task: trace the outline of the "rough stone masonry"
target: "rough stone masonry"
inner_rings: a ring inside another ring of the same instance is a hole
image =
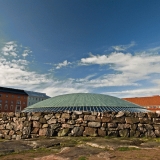
[[[25,113],[15,113],[11,112],[7,113],[0,113],[0,138],[4,138],[10,140],[17,140],[21,139],[34,138],[42,136],[50,137],[57,136],[105,136],[128,137],[160,137],[160,115],[154,112],[142,113],[118,112],[106,112],[102,113],[92,112],[86,112],[76,111],[74,112],[67,112],[49,113],[45,112]]]

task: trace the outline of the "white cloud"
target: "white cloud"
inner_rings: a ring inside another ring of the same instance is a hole
[[[16,51],[17,53],[17,47],[16,49],[17,45],[16,42],[12,41],[11,42],[7,42],[1,50],[1,53],[5,56],[11,56],[16,57],[17,55]]]
[[[159,74],[160,72],[160,55],[156,54],[155,55],[147,54],[142,53],[142,54],[133,55],[129,53],[126,54],[121,52],[113,52],[109,55],[91,55],[90,57],[86,58],[82,58],[81,61],[82,64],[93,65],[91,64],[107,65],[113,72],[112,74],[102,75],[102,76],[87,82],[87,85],[91,85],[94,87],[114,86],[121,86],[134,85],[138,85],[138,81],[153,78],[151,79],[156,78],[153,74]],[[152,73],[152,77],[150,76]],[[115,73],[118,72],[118,74]]]
[[[130,48],[136,45],[136,43],[134,41],[129,44],[127,45],[122,45],[112,46],[113,49],[117,51],[125,51]]]
[[[152,87],[148,88],[138,89],[130,90],[126,90],[114,92],[103,92],[103,94],[111,95],[117,97],[123,98],[134,97],[141,97],[156,95],[160,95],[160,89],[156,87]]]
[[[63,62],[58,64],[56,68],[57,69],[61,69],[59,68],[65,67],[70,64],[72,63],[68,62],[67,61],[66,59],[64,62],[63,60]]]

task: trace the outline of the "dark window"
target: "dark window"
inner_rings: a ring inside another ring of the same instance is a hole
[[[10,110],[13,110],[13,105],[11,105],[10,108]]]
[[[17,104],[21,104],[21,101],[17,101]]]
[[[13,104],[13,101],[10,102]]]
[[[0,104],[0,111],[2,108],[2,104]]]
[[[20,98],[20,96],[17,97]]]
[[[8,97],[8,95],[5,96]]]
[[[0,97],[2,97],[2,94],[0,94]]]
[[[0,103],[2,103],[2,100],[0,100]]]
[[[6,104],[4,108],[6,111],[8,109],[8,105]]]
[[[6,103],[8,103],[7,99],[5,102]]]

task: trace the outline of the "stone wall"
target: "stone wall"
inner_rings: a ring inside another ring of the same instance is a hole
[[[42,136],[46,136],[50,137],[55,136],[105,136],[128,137],[160,137],[160,115],[156,113],[151,112],[147,113],[139,113],[121,112],[123,111],[117,112],[108,112],[102,113],[92,112],[82,112],[78,111],[76,112],[69,112],[47,113],[39,113],[41,112],[33,113],[12,113],[14,112],[6,113],[0,113],[0,138],[11,139],[16,139],[16,140],[20,139],[33,138]]]

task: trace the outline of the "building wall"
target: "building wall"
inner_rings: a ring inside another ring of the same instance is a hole
[[[39,102],[44,100],[48,98],[49,97],[36,96],[28,96],[27,101],[28,99],[27,106],[29,106]]]
[[[0,92],[0,112],[15,112],[21,110],[23,110],[26,106],[27,108],[27,95],[19,94],[12,93],[6,92]]]
[[[151,111],[158,112],[160,112],[160,96],[158,95],[153,95],[155,96],[145,97],[137,97],[127,98],[123,98],[123,99],[132,103],[137,104],[146,108]]]

